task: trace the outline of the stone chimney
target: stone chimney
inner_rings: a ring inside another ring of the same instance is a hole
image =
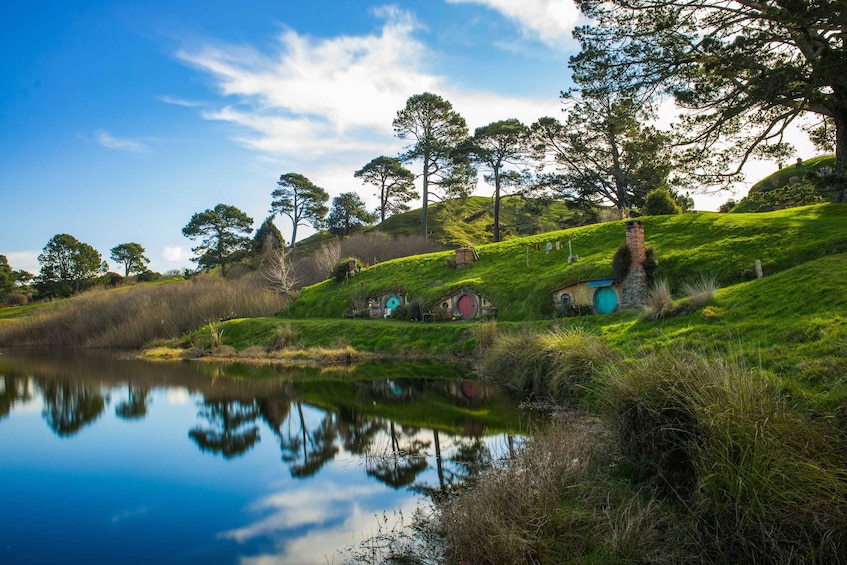
[[[645,303],[648,289],[646,274],[643,267],[646,257],[643,222],[637,220],[626,221],[626,244],[633,259],[628,273],[622,282],[621,295],[621,308],[626,309],[638,308]]]

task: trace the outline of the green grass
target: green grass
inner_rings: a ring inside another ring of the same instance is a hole
[[[802,180],[808,172],[812,172],[816,173],[822,167],[827,166],[834,169],[835,163],[835,155],[823,155],[803,161],[801,165],[791,164],[771,174],[754,184],[751,188],[751,192],[762,191],[766,191],[782,187],[787,185],[792,177],[798,177]]]
[[[501,243],[477,246],[481,260],[465,269],[450,269],[445,262],[452,252],[437,253],[393,260],[372,267],[344,284],[327,281],[305,288],[297,301],[282,314],[287,318],[337,318],[350,307],[351,298],[355,292],[374,293],[387,290],[407,292],[411,297],[432,304],[451,292],[465,286],[472,287],[496,304],[499,320],[522,321],[549,318],[552,307],[550,293],[557,288],[580,279],[610,277],[613,254],[624,240],[624,226],[622,220],[513,239]],[[659,263],[657,276],[667,279],[673,288],[704,273],[714,276],[722,287],[742,282],[745,269],[752,269],[756,259],[761,259],[765,275],[771,275],[801,264],[811,258],[847,251],[847,206],[824,204],[761,214],[732,214],[702,213],[644,218],[646,246],[655,248]],[[564,248],[550,253],[534,250],[534,245],[563,242]],[[568,265],[567,242],[570,238],[579,261]]]

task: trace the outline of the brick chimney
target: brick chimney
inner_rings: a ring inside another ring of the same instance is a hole
[[[645,303],[648,289],[646,274],[643,267],[646,257],[646,252],[643,223],[638,220],[626,221],[626,244],[633,259],[628,273],[621,285],[622,303],[622,309],[630,309],[637,308]]]
[[[646,258],[646,252],[644,236],[644,230],[643,223],[639,220],[626,221],[626,244],[630,251],[632,259],[631,268],[638,267],[642,267]]]

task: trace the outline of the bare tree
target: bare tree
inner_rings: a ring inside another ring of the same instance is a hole
[[[262,274],[268,285],[275,293],[286,295],[290,295],[294,293],[298,282],[293,263],[290,257],[291,252],[287,252],[284,248],[280,248],[271,251],[264,255],[262,262],[261,270]]]
[[[334,240],[324,244],[314,253],[315,262],[319,270],[323,273],[325,277],[328,277],[335,267],[341,260],[341,245],[338,240]]]

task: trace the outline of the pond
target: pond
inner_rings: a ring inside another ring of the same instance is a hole
[[[5,350],[0,355],[0,563],[342,563],[352,547],[378,532],[384,516],[411,515],[428,496],[479,472],[490,460],[505,456],[530,423],[503,392],[465,378],[462,367],[435,363],[385,363],[302,369],[127,360],[106,354]]]

